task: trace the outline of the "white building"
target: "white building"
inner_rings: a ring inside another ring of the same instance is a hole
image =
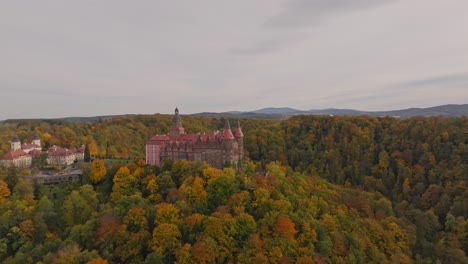
[[[49,165],[60,166],[66,166],[78,161],[84,160],[85,145],[77,149],[68,149],[56,146],[55,145],[51,147],[45,152],[42,151],[41,142],[38,136],[34,135],[31,142],[22,144],[17,136],[13,137],[11,144],[11,151],[5,154],[0,160],[0,165],[7,167],[13,165],[17,167],[30,167],[32,164],[32,157],[44,153],[48,154],[47,162]]]

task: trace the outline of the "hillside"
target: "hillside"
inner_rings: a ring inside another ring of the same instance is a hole
[[[299,173],[286,174],[285,168],[273,163],[266,167],[267,176],[254,173],[249,163],[244,172],[236,174],[232,169],[218,170],[202,164],[181,161],[165,167],[162,171],[155,168],[144,168],[140,163],[109,167],[105,178],[91,181],[92,169],[85,177],[86,185],[34,186],[29,182],[20,179],[11,189],[12,195],[0,201],[0,232],[3,249],[0,259],[3,263],[34,263],[40,261],[47,263],[85,263],[92,260],[96,263],[218,263],[322,263],[331,262],[388,263],[398,261],[409,262],[411,257],[409,239],[411,235],[405,230],[405,223],[397,219],[389,201],[379,194],[348,189],[328,183],[323,179],[308,177]],[[27,191],[36,188],[35,197]],[[26,203],[29,207],[17,207]]]
[[[10,138],[17,134],[22,141],[37,133],[44,144],[72,147],[87,143],[95,156],[135,160],[121,169],[122,165],[109,165],[103,175],[85,167],[85,181],[90,187],[70,186],[42,187],[14,180],[28,172],[0,169],[7,185],[0,183],[0,238],[0,248],[6,248],[6,263],[41,261],[51,263],[52,259],[74,254],[78,257],[101,257],[113,263],[140,262],[144,258],[151,263],[179,261],[186,256],[187,262],[278,262],[329,263],[346,262],[407,263],[466,263],[468,248],[468,190],[466,174],[468,170],[468,117],[416,117],[404,119],[358,116],[297,115],[285,120],[240,119],[244,131],[245,169],[241,172],[211,170],[203,164],[180,162],[158,168],[147,166],[137,160],[144,157],[145,142],[151,135],[167,133],[173,117],[167,115],[139,115],[109,119],[93,123],[74,123],[63,121],[23,121],[0,127],[0,154],[8,150]],[[186,132],[211,131],[222,128],[226,118],[183,116]],[[157,220],[159,207],[169,209],[167,215],[176,226],[164,226],[164,230],[172,230],[166,237],[159,237],[166,220]],[[83,207],[83,218],[70,213],[73,203]],[[170,247],[165,247],[156,241],[165,241]]]

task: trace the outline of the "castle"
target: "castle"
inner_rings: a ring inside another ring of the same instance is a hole
[[[42,154],[47,154],[47,162],[49,165],[64,166],[69,165],[75,162],[75,160],[79,161],[84,159],[85,146],[75,149],[68,149],[59,147],[54,145],[46,151],[42,151],[40,138],[36,135],[33,135],[31,143],[21,143],[18,137],[14,136],[11,142],[11,150],[0,159],[0,165],[6,167],[14,165],[16,167],[24,168],[31,167],[33,157]]]
[[[213,167],[221,169],[226,166],[231,166],[238,168],[243,159],[243,132],[238,121],[235,130],[231,130],[229,121],[225,122],[224,130],[220,131],[216,131],[211,134],[200,133],[192,134],[185,134],[178,108],[176,108],[169,134],[165,135],[157,135],[152,137],[147,141],[146,148],[146,164],[161,166],[167,158],[175,161],[180,160],[201,161],[205,161]]]

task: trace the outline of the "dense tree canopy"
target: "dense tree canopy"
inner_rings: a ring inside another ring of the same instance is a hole
[[[40,186],[26,178],[15,168],[0,168],[0,242],[0,261],[7,263],[25,262],[62,263],[162,263],[166,262],[189,263],[217,263],[221,262],[256,263],[399,263],[466,263],[468,248],[468,118],[413,118],[401,120],[390,118],[298,116],[282,121],[242,120],[247,160],[243,169],[237,172],[231,169],[218,170],[201,163],[181,161],[166,164],[161,168],[146,166],[138,159],[143,157],[145,142],[150,135],[167,133],[171,121],[170,116],[155,115],[117,118],[93,123],[68,123],[60,121],[30,121],[0,125],[0,155],[9,149],[9,141],[14,134],[27,141],[32,134],[38,134],[46,147],[54,144],[71,147],[87,144],[92,157],[130,159],[135,161],[124,164],[103,164],[97,159],[92,163],[83,163],[84,178],[82,183]],[[207,131],[221,128],[224,120],[214,118],[186,117],[183,122],[188,132]]]

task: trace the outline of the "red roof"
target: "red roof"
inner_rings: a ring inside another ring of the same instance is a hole
[[[237,138],[242,137],[244,136],[242,131],[240,127],[236,127],[238,128],[235,128],[234,132],[234,136]]]
[[[225,129],[223,133],[223,139],[234,139],[234,136],[231,129],[229,128],[227,129]]]
[[[85,151],[85,146],[84,145],[79,148],[75,150],[77,151],[75,152],[80,153],[84,153]]]
[[[2,158],[2,160],[13,160],[23,156],[31,156],[22,150],[14,150],[16,151],[11,151],[5,154]]]
[[[58,146],[54,145],[52,146],[47,150],[50,151],[56,151],[63,150],[65,149]]]
[[[49,156],[67,156],[74,155],[74,151],[59,147],[54,145],[48,149],[48,152]]]
[[[204,143],[209,142],[220,142],[224,138],[223,136],[224,134],[218,131],[213,132],[215,133],[209,134],[202,133],[192,134],[182,134],[178,136],[161,135],[157,135],[150,138],[150,140],[146,143],[149,145],[158,145],[173,146],[174,144],[179,147],[182,143],[186,145],[189,144],[193,145],[199,140]],[[232,139],[234,139],[231,132]]]
[[[40,148],[42,147],[36,144],[26,144],[26,143],[20,146],[22,147],[20,148],[25,149]]]

